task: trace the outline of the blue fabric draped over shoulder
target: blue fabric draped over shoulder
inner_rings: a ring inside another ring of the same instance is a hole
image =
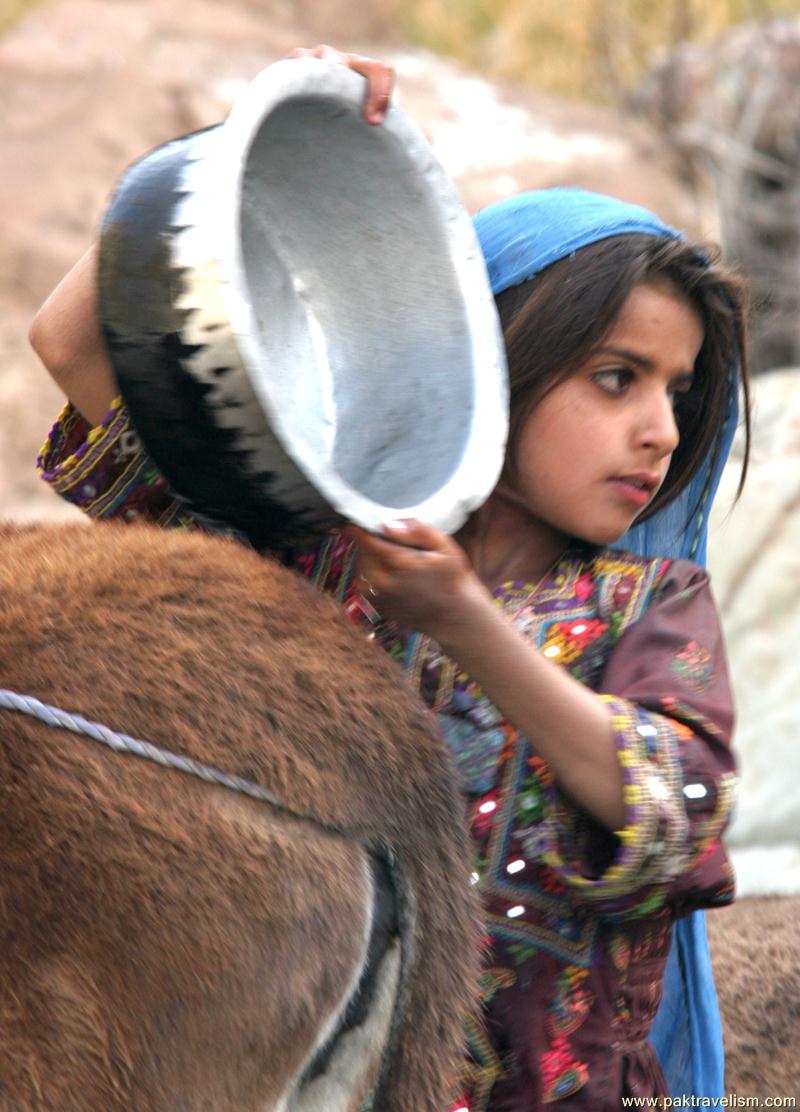
[[[520,194],[480,211],[474,221],[495,295],[536,275],[547,266],[594,242],[624,234],[644,234],[677,239],[681,234],[644,208],[606,196],[578,189],[560,188]],[[688,1095],[711,1098],[724,1096],[724,1062],[721,1023],[708,948],[704,912],[698,911],[678,921],[666,970],[664,996],[650,1035],[673,1097]],[[641,555],[692,559],[702,564],[706,561],[708,515],[738,422],[738,365],[730,366],[727,414],[716,459],[707,459],[685,491],[654,517],[628,531],[617,546]]]

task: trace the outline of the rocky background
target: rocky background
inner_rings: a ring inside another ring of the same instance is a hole
[[[649,205],[669,221],[697,232],[715,232],[713,211],[693,188],[680,180],[677,155],[645,126],[596,107],[569,104],[525,90],[499,87],[432,54],[335,33],[337,12],[326,4],[327,18],[304,21],[301,14],[264,17],[257,6],[238,0],[221,5],[209,0],[56,0],[37,6],[0,39],[0,209],[5,216],[0,248],[0,404],[4,418],[0,457],[0,503],[5,513],[21,518],[68,513],[39,483],[30,467],[60,399],[26,346],[27,327],[35,308],[91,241],[114,183],[127,165],[150,147],[224,118],[238,90],[265,66],[295,46],[333,39],[336,45],[392,59],[398,70],[398,103],[425,131],[470,210],[520,189],[564,182],[606,190]],[[376,30],[367,21],[361,33]]]
[[[521,189],[563,183],[603,190],[646,205],[693,235],[719,239],[751,278],[757,304],[755,446],[748,487],[735,510],[736,459],[726,475],[715,515],[710,561],[726,627],[740,710],[738,742],[744,769],[742,800],[731,840],[743,894],[800,894],[800,691],[794,642],[800,613],[800,377],[783,367],[800,362],[797,290],[800,159],[796,128],[800,64],[800,24],[795,19],[739,28],[713,46],[675,50],[641,83],[626,115],[602,107],[568,102],[521,87],[497,85],[449,60],[404,45],[390,20],[338,0],[268,5],[239,0],[51,0],[35,7],[0,37],[0,211],[4,214],[0,248],[0,511],[19,520],[75,516],[36,479],[32,462],[62,400],[27,347],[27,329],[36,307],[92,240],[114,182],[136,156],[168,139],[222,119],[243,84],[294,46],[322,41],[388,58],[398,67],[398,103],[423,128],[470,210]],[[772,1014],[796,1026],[800,1003],[796,952],[776,928],[769,968],[780,972]],[[799,907],[796,901],[742,906],[756,940],[766,919],[786,924]],[[743,1015],[759,975],[730,985],[730,1008]],[[761,1095],[775,1090],[754,1064],[746,1077]],[[737,1034],[745,1057],[760,1054],[755,1033]],[[752,1021],[763,1027],[763,1008]],[[776,1054],[790,1045],[777,1039]]]

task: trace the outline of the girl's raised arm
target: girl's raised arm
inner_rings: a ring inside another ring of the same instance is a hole
[[[465,553],[454,540],[417,521],[384,526],[385,537],[352,527],[350,531],[359,546],[358,568],[367,594],[373,596],[381,614],[428,634],[475,681],[514,727],[529,740],[535,752],[546,762],[563,792],[608,831],[619,831],[630,825],[631,800],[626,798],[624,769],[630,755],[620,756],[619,730],[614,725],[615,713],[608,701],[536,651],[497,607],[487,589],[474,572]],[[650,637],[632,653],[636,663],[652,659],[651,673],[668,686],[663,693],[691,705],[692,689],[681,687],[682,661],[669,655],[673,647],[686,652],[700,615],[709,627],[708,643],[718,644],[714,654],[720,670],[713,692],[720,699],[713,719],[729,739],[730,699],[718,629],[700,603],[692,604],[693,595],[704,590],[708,578],[697,569],[700,578],[690,590],[683,585],[669,604],[653,609],[661,625],[641,620],[641,631]],[[657,768],[651,778],[643,757],[641,778],[666,793],[653,804],[680,815],[683,805],[680,785],[661,783]],[[698,751],[713,750],[711,763],[723,777],[733,773],[733,762],[725,740],[698,741]],[[651,695],[647,684],[637,693],[627,679],[605,691]],[[670,745],[677,745],[683,727],[669,727]],[[649,726],[641,737],[632,726],[638,745],[650,734]],[[656,718],[671,715],[658,703]],[[713,801],[709,793],[703,796],[704,806]]]
[[[97,278],[98,248],[95,243],[58,284],[38,311],[32,323],[29,334],[30,343],[53,379],[85,419],[92,425],[99,424],[109,409],[118,390],[112,366],[108,356],[99,324]]]
[[[368,592],[376,592],[380,611],[410,628],[426,631],[463,670],[479,683],[497,708],[530,740],[538,754],[546,761],[564,790],[610,831],[624,826],[626,813],[623,784],[610,718],[595,694],[531,649],[516,629],[500,613],[456,541],[418,521],[386,525],[384,538],[351,526],[350,532],[359,544],[359,570]]]

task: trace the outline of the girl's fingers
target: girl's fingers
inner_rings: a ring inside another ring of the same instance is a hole
[[[360,593],[384,616],[436,637],[438,631],[446,629],[459,596],[474,592],[475,578],[465,553],[453,539],[429,525],[410,520],[385,524],[379,534],[351,525],[345,531],[357,545],[357,569]]]
[[[390,103],[395,81],[395,72],[393,66],[382,61],[350,53],[347,57],[349,67],[367,79],[368,84],[364,110],[365,119],[372,124],[382,123]]]
[[[448,536],[432,526],[414,519],[401,519],[383,523],[380,528],[382,535],[390,539],[393,543],[426,551],[445,552],[450,551],[454,543]]]
[[[348,532],[358,545],[362,560],[367,556],[389,568],[407,567],[414,557],[427,555],[430,550],[424,550],[411,544],[399,544],[393,539],[350,526]]]
[[[367,79],[367,89],[364,107],[364,117],[369,124],[378,124],[383,121],[390,102],[395,80],[395,70],[389,63],[356,54],[343,53],[324,43],[312,48],[295,48],[286,57],[291,59],[309,57],[317,58],[346,66]]]
[[[393,561],[397,546],[363,529],[353,526],[349,526],[343,531],[357,543],[357,555],[356,570],[365,588],[365,593],[374,595],[385,584],[385,580],[397,573]]]
[[[438,563],[441,554],[432,549],[399,544],[389,538],[350,525],[346,531],[358,545],[357,568],[362,578],[378,589],[385,589],[399,577],[404,577],[425,570],[426,574]]]

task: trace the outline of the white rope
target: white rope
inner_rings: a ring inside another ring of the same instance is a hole
[[[178,755],[148,742],[115,732],[100,724],[43,703],[37,699],[0,688],[0,709],[13,710],[33,717],[52,727],[64,729],[86,736],[117,752],[129,753],[194,776],[207,782],[241,793],[290,813],[296,817],[307,819],[326,829],[332,829],[315,817],[296,812],[263,787],[237,776],[233,776],[190,758]]]

